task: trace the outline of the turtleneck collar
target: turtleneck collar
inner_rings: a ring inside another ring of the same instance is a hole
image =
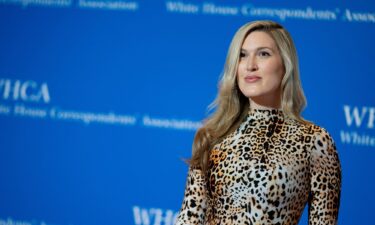
[[[283,114],[282,107],[278,108],[270,106],[267,106],[259,104],[251,99],[250,97],[249,99],[249,103],[250,103],[248,107],[248,115],[253,116],[263,117],[276,116],[284,116]]]
[[[248,116],[252,118],[258,119],[263,118],[269,118],[273,117],[284,118],[285,116],[282,109],[274,108],[269,108],[265,107],[259,108],[253,108],[249,107]]]

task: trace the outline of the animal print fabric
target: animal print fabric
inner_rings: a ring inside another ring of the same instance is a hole
[[[297,225],[306,204],[309,208],[309,225],[332,225],[337,224],[341,185],[341,167],[334,142],[329,134],[325,129],[311,123],[304,124],[285,116],[282,110],[270,109],[250,109],[246,118],[241,124],[239,128],[213,147],[210,154],[208,172],[204,175],[199,168],[190,167],[189,169],[183,202],[178,216],[176,225]]]

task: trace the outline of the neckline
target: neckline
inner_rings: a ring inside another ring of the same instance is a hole
[[[257,103],[250,98],[249,99],[249,109],[254,109],[269,110],[274,110],[272,109],[278,110],[282,110],[281,105],[279,105],[279,108],[274,107],[261,104]]]
[[[249,106],[248,115],[249,117],[262,118],[276,117],[283,118],[285,117],[283,110],[280,108],[250,108]]]

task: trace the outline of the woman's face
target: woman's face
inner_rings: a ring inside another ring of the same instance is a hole
[[[277,108],[280,108],[281,88],[281,83],[285,70],[281,56],[274,40],[269,34],[261,31],[254,31],[249,34],[244,41],[241,50],[237,74],[237,79],[238,85],[241,91],[249,100],[265,106]]]

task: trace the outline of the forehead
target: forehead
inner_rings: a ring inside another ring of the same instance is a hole
[[[275,42],[273,38],[267,33],[263,31],[254,31],[247,35],[242,45],[242,48],[245,49],[252,50],[250,49],[255,49],[263,47],[265,47],[273,49],[277,49],[276,43]]]

